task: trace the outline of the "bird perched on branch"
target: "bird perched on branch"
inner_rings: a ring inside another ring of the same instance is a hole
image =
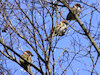
[[[27,63],[27,62],[20,58],[20,63],[23,68],[27,71],[32,74],[30,66],[31,65]],[[32,56],[33,56],[31,52],[29,51],[25,51],[22,55],[23,58],[29,62],[32,63],[31,55]]]
[[[51,31],[50,36],[49,36],[44,40],[47,41],[51,36],[63,36],[64,35],[67,29],[67,25],[70,24],[66,21],[68,20],[64,20],[59,23],[55,25],[55,26]],[[53,35],[53,34],[54,34],[55,35]]]
[[[71,20],[69,21],[74,20],[75,20],[75,18],[72,13],[73,13],[79,16],[81,12],[81,5],[78,3],[74,4],[74,6],[72,8],[72,12],[69,12],[66,18],[66,20]]]

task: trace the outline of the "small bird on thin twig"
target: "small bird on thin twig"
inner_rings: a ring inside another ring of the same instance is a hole
[[[78,3],[74,4],[74,6],[72,8],[72,14],[70,11],[68,14],[66,18],[66,20],[70,20],[71,22],[71,20],[75,20],[75,16],[74,18],[73,13],[75,14],[79,16],[81,12],[81,5]]]
[[[62,21],[59,23],[55,25],[55,26],[51,31],[50,36],[48,36],[45,40],[45,41],[49,41],[47,40],[53,35],[54,36],[63,36],[65,33],[67,29],[67,25],[70,24],[65,20],[63,21]],[[54,35],[53,34],[54,32]]]
[[[30,64],[29,64],[22,59],[20,57],[20,63],[23,68],[31,74],[32,74],[30,66]],[[31,55],[32,56],[33,56],[31,52],[29,51],[25,51],[22,55],[23,58],[29,62],[32,63]]]

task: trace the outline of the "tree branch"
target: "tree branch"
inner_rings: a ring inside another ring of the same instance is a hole
[[[71,9],[69,5],[68,7],[68,4],[62,1],[60,2],[65,5],[69,10],[72,14],[73,13],[73,14],[76,20],[79,24],[85,33],[85,34],[88,38],[98,53],[100,56],[100,50],[97,45],[93,39],[91,35],[87,30],[84,25],[81,21],[76,14],[74,14]]]

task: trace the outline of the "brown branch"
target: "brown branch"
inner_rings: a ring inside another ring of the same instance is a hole
[[[20,63],[16,58],[7,56],[5,53],[0,50],[0,51],[4,56],[13,61],[20,65],[22,68],[22,65]],[[30,75],[35,75],[29,72],[29,71],[25,69]],[[22,58],[24,59],[23,56]],[[27,60],[26,59],[26,61],[27,61]]]
[[[96,65],[99,58],[99,56],[98,54],[96,61],[93,65],[92,72],[91,70],[91,75],[93,75],[93,72]]]
[[[98,53],[100,56],[100,50],[97,45],[93,39],[91,35],[87,30],[84,25],[81,21],[76,14],[73,13],[71,9],[68,5],[68,4],[62,1],[61,2],[70,10],[68,11],[72,12],[76,20],[79,24],[85,33],[85,34],[88,38]]]
[[[22,57],[16,52],[8,46],[6,45],[0,40],[0,42],[2,45],[10,50],[20,58],[24,60],[26,62],[32,66],[42,74],[44,74],[43,71],[42,73],[40,69],[39,69],[34,65],[26,60]]]
[[[11,28],[17,35],[28,43],[33,49],[41,60],[45,63],[44,59],[41,57],[37,51],[29,41],[18,33],[14,27],[15,26],[11,26],[12,24],[13,25],[8,16],[7,20],[8,19],[10,23],[8,23],[5,17],[4,18],[4,14],[3,17],[5,21]],[[10,24],[11,24],[11,25],[10,25]]]
[[[23,13],[30,23],[34,28],[35,29],[37,30],[40,38],[43,43],[43,40],[41,34],[40,34],[38,29],[37,29],[29,18],[27,14],[25,13],[16,0],[15,1],[22,13]],[[33,49],[41,60],[45,63],[44,59],[41,57],[37,51],[27,39],[21,36],[20,35],[17,31],[17,35],[19,36],[27,42]],[[43,50],[41,47],[40,48]]]
[[[100,12],[95,6],[91,5],[90,5],[86,3],[81,0],[81,4],[82,3],[86,5],[95,9],[95,11],[96,9],[98,13],[99,12],[100,14]]]

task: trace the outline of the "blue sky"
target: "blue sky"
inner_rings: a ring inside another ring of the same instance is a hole
[[[68,75],[73,75],[75,72],[75,75],[90,75],[91,72],[88,72],[92,70],[92,64],[93,64],[91,59],[90,58],[90,54],[88,54],[88,52],[90,49],[89,45],[90,46],[91,45],[89,39],[87,37],[76,32],[74,30],[69,27],[71,30],[69,33],[62,37],[58,37],[56,38],[60,38],[60,39],[57,44],[57,47],[60,49],[54,49],[55,62],[57,60],[65,48],[66,50],[65,54],[60,57],[59,61],[58,60],[55,67],[55,69],[56,75],[61,75],[62,71],[62,67],[64,70],[69,64],[73,58],[75,56],[75,58],[72,62],[70,68],[69,66],[65,74]],[[98,24],[100,21],[100,13],[96,12],[98,11],[93,12],[91,27],[89,24],[91,16],[91,13],[88,12],[90,12],[94,9],[81,3],[80,3],[84,8],[82,9],[82,13],[79,18],[80,18],[87,13],[89,13],[84,17],[81,20],[86,28],[89,29],[90,26],[91,31],[92,32],[90,32],[92,36],[97,35],[100,33],[100,29],[96,30],[99,25],[99,29],[100,27],[100,25]],[[17,37],[15,38],[11,38],[14,40],[14,44],[13,46],[16,52],[22,55],[22,49],[23,51],[28,50],[30,50],[34,56],[32,57],[33,61],[33,65],[34,63],[37,67],[38,66],[37,61],[37,56],[30,46],[24,41],[20,38],[18,38],[18,36],[14,34],[12,35]],[[27,73],[23,71],[20,70],[22,69],[19,65],[12,61],[7,59],[6,61],[8,64],[7,63],[7,68],[11,69],[12,75],[27,75]],[[45,19],[46,25],[46,31],[48,32],[48,36],[51,29],[51,23],[52,25],[51,19],[49,13],[47,16],[45,13],[46,17]],[[36,19],[40,27],[44,26],[43,25],[43,21],[41,16],[35,9],[34,11],[34,15],[32,16],[36,16]],[[97,53],[93,46],[91,46],[91,54],[92,56],[94,61],[96,61]],[[20,30],[22,26],[22,24],[17,22],[16,18],[12,17],[13,18],[12,21],[15,26]],[[65,19],[68,13],[69,12],[67,8],[63,7],[64,8],[60,7],[59,10],[60,11],[64,11],[62,15]],[[99,1],[97,0],[88,0],[89,1],[87,3],[91,5],[94,4],[96,4],[97,8],[99,8],[99,12],[100,10],[100,8],[98,4],[97,4],[95,3]],[[75,30],[79,30],[80,32],[84,33],[83,31],[77,22],[73,26]],[[99,59],[96,65],[95,69],[99,75],[100,71],[100,59]],[[2,33],[3,37],[6,36],[5,39],[8,45],[9,45],[9,35],[6,33]],[[100,43],[99,45],[100,40],[99,37],[94,37],[94,39],[99,47],[100,47]],[[28,22],[25,24],[29,25],[30,29],[32,29],[30,23],[25,19],[24,18],[23,22]],[[29,35],[27,31],[27,29],[24,29],[26,36],[27,34],[26,38],[29,40],[30,38],[28,37]],[[40,32],[43,38],[45,39],[46,36],[45,36],[43,31],[40,28]],[[16,10],[15,12],[22,20],[22,14],[18,14],[18,10]],[[28,8],[23,4],[21,6],[22,8],[27,10]],[[54,15],[54,26],[56,23],[56,15]],[[53,45],[54,47],[56,36],[55,38],[54,36],[52,47]],[[27,12],[31,20],[32,15],[31,17],[29,10]],[[72,8],[73,4],[78,3],[76,2],[72,2],[71,6]],[[42,10],[41,8],[38,8],[39,11],[41,11],[40,13],[42,14]],[[59,18],[58,23],[64,19],[60,18]],[[39,47],[39,52],[42,56],[42,52]],[[46,47],[47,47],[48,42],[44,42]],[[36,72],[32,67],[33,73]],[[3,49],[0,45],[0,49],[3,50]],[[42,7],[37,5],[36,5],[36,7]],[[71,24],[75,21],[73,21],[69,23]],[[51,55],[51,62],[52,60],[52,53]],[[45,8],[45,12],[47,13],[47,11]],[[37,25],[36,21],[35,23],[34,21],[35,25]],[[87,0],[83,0],[86,2]],[[79,52],[78,54],[75,53]],[[18,56],[17,59],[19,60]],[[60,64],[62,62],[62,65]],[[32,42],[34,42],[33,40]],[[64,58],[64,62],[63,60]],[[61,62],[60,61],[61,60],[62,60]],[[49,10],[49,7],[48,8]],[[99,39],[96,39],[97,38]],[[21,51],[20,49],[21,48]],[[76,54],[76,57],[75,55]],[[44,70],[44,67],[43,68]]]

